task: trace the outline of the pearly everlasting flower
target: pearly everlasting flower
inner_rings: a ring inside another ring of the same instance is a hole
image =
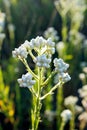
[[[87,85],[85,85],[80,89],[79,88],[78,93],[81,95],[79,96],[83,98],[87,96]]]
[[[80,73],[79,76],[79,77],[82,81],[85,80],[86,77],[84,73]]]
[[[28,53],[26,49],[22,44],[19,48],[15,48],[14,52],[13,50],[12,53],[14,58],[18,58],[19,57],[23,58],[27,58]]]
[[[64,110],[61,114],[62,119],[65,123],[66,122],[71,119],[72,115],[72,112],[69,110],[68,109]]]
[[[60,73],[56,75],[56,78],[59,82],[60,80],[64,83],[69,82],[67,81],[71,80],[71,78],[69,74],[67,73]]]
[[[81,106],[75,105],[75,112],[76,114],[80,114],[83,110],[83,108]]]
[[[67,71],[68,67],[69,69],[69,64],[66,64],[61,58],[57,59],[59,58],[55,58],[53,62],[54,62],[55,70],[56,71],[60,72],[58,73],[62,73],[66,71]]]
[[[53,27],[49,27],[44,33],[44,36],[47,40],[50,36],[51,37],[53,41],[58,41],[59,37],[57,36],[57,32]]]
[[[36,61],[35,61],[37,66],[42,67],[50,68],[49,67],[51,66],[49,65],[51,61],[51,58],[46,58],[48,57],[44,54],[40,56],[38,56],[36,57]]]
[[[37,36],[36,38],[31,40],[29,44],[31,49],[35,49],[35,51],[41,50],[39,51],[43,52],[45,49],[45,52],[52,54],[55,52],[55,43],[51,40],[53,39],[49,38],[47,40],[40,36],[41,37]]]
[[[83,123],[87,123],[87,112],[84,112],[80,114],[78,118],[79,120],[85,122]]]
[[[25,87],[32,88],[32,87],[35,83],[37,81],[33,80],[32,79],[32,75],[30,73],[26,73],[25,76],[23,73],[22,78],[20,78],[19,77],[18,82],[20,86],[21,87]]]
[[[64,102],[65,106],[75,105],[77,103],[78,99],[76,96],[69,96],[65,98]]]
[[[46,42],[47,50],[47,52],[51,52],[49,53],[53,54],[55,53],[55,44],[52,40],[51,38],[48,38]]]
[[[82,104],[86,111],[87,111],[87,97],[86,97],[82,100]]]
[[[32,47],[31,43],[27,40],[25,40],[25,42],[21,45],[28,50],[31,50],[32,48]]]
[[[46,41],[43,37],[39,36],[37,36],[37,37],[32,39],[30,42],[31,48],[34,49],[35,48],[40,49],[45,46]]]

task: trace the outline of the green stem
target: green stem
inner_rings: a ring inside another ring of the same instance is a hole
[[[58,87],[59,85],[60,87],[61,82],[60,82],[54,86],[49,92],[42,97],[40,97],[40,100],[43,100],[44,99],[49,95],[53,94],[53,90],[54,92]]]
[[[37,93],[37,97],[32,97],[34,98],[33,101],[34,99],[33,106],[34,110],[32,111],[34,111],[33,113],[33,117],[32,120],[33,118],[32,123],[32,130],[37,130],[38,128],[38,127],[40,120],[40,116],[41,104],[40,99],[41,89],[42,75],[42,71],[38,66],[38,75],[39,79],[38,80]]]
[[[60,127],[61,122],[60,115],[62,111],[62,107],[63,99],[63,85],[61,83],[59,89],[58,87],[57,100],[57,129],[61,128]]]
[[[82,121],[81,121],[79,126],[79,130],[84,130],[84,129],[86,125],[86,123]]]
[[[75,112],[74,107],[76,106],[71,105],[72,117],[70,121],[70,130],[74,130],[75,128]]]
[[[31,69],[28,64],[26,60],[24,59],[19,58],[24,64],[26,67],[28,72],[30,72],[37,81],[38,77]]]
[[[36,58],[33,54],[31,50],[28,50],[28,51],[30,55],[35,62]]]
[[[43,86],[47,85],[50,80],[52,77],[52,76],[56,74],[56,72],[54,70],[44,82],[42,85]]]
[[[65,123],[66,122],[62,120],[62,122],[59,130],[64,130]]]
[[[62,15],[62,41],[65,42],[66,42],[67,36],[67,22],[66,17],[63,17]]]

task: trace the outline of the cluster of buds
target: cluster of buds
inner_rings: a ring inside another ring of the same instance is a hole
[[[22,75],[22,78],[18,79],[18,83],[20,84],[20,87],[24,86],[23,87],[33,88],[31,87],[35,84],[35,80],[32,80],[32,75],[30,73],[26,73],[28,74]]]
[[[30,43],[27,39],[19,48],[14,48],[16,49],[12,52],[13,56],[13,57],[18,58],[22,60],[27,58],[27,57],[29,53],[35,63],[37,64],[35,65],[41,68],[42,67],[46,68],[50,68],[51,58],[52,54],[54,54],[55,50],[55,43],[50,39],[52,38],[48,38],[47,40],[42,37],[38,37],[40,36],[36,37],[35,39],[30,40]],[[60,81],[60,80],[65,83],[66,82],[70,80],[71,79],[68,73],[66,73],[66,72],[68,68],[70,66],[61,59],[59,59],[55,58],[53,62],[54,64],[56,74],[57,72],[58,81]],[[25,87],[27,85],[24,85],[25,83],[23,84],[23,80],[24,82],[26,81],[22,79],[24,78],[24,74],[21,80],[18,80],[21,87],[22,85]],[[33,49],[37,54],[38,56],[35,57],[32,52]],[[28,76],[28,74],[25,75]],[[27,80],[26,82],[28,82]]]
[[[69,68],[69,64],[65,63],[60,57],[59,59],[55,58],[53,62],[54,62],[55,70],[57,73],[56,77],[55,75],[56,81],[55,82],[61,81],[60,80],[64,83],[70,80],[71,78],[67,72],[66,74],[67,69]]]

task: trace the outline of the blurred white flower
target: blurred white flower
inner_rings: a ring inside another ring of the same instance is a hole
[[[84,73],[80,73],[79,76],[79,77],[82,81],[86,79],[84,78],[86,78]]]
[[[62,119],[65,123],[66,122],[71,119],[72,115],[72,112],[69,110],[68,109],[64,110],[61,114]]]
[[[80,97],[85,98],[83,97],[87,97],[87,85],[85,85],[80,89],[79,88],[78,92],[80,96]]]
[[[3,29],[5,24],[5,13],[2,13],[0,10],[0,32],[4,30]]]
[[[30,73],[26,73],[25,76],[23,73],[22,78],[20,78],[19,77],[18,82],[20,86],[21,87],[25,87],[32,88],[32,87],[35,83],[37,81],[33,80],[32,79],[32,75]]]
[[[13,24],[9,24],[8,27],[8,28],[12,33],[15,29],[15,26]]]
[[[5,34],[4,33],[0,33],[0,49],[1,51],[2,44],[5,37]]]
[[[44,54],[40,56],[38,56],[36,57],[36,61],[33,62],[35,62],[37,66],[42,67],[50,68],[49,67],[51,66],[49,65],[51,61],[51,58],[46,58],[48,57]]]
[[[56,49],[59,50],[57,51],[61,53],[61,51],[63,51],[65,47],[64,42],[61,41],[56,44]]]
[[[5,5],[5,6],[9,8],[11,4],[9,0],[3,0],[3,1]]]
[[[2,42],[5,37],[5,34],[4,33],[0,33],[0,39]]]
[[[86,111],[87,111],[87,94],[86,97],[82,100],[82,104]]]
[[[50,36],[52,40],[53,41],[58,41],[59,37],[57,36],[57,32],[53,27],[49,27],[44,33],[44,36],[47,40]]]
[[[69,96],[65,98],[64,103],[65,106],[76,105],[76,104],[78,100],[79,99],[75,96]]]
[[[83,70],[84,73],[87,73],[87,67],[84,67]]]
[[[76,114],[80,114],[83,110],[83,108],[81,106],[75,105],[75,112]]]
[[[46,110],[45,112],[45,116],[48,120],[48,121],[52,122],[54,119],[56,115],[56,112],[54,111]]]
[[[85,121],[83,122],[87,123],[87,112],[84,112],[80,114],[78,118],[80,121]]]
[[[55,58],[53,62],[55,67],[55,71],[58,71],[60,73],[66,72],[69,67],[69,64],[65,63],[61,58],[57,59],[59,58]]]

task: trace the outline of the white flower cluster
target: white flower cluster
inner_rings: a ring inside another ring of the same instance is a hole
[[[59,37],[57,36],[57,32],[53,27],[49,27],[44,33],[44,36],[47,40],[47,38],[51,37],[53,41],[58,41]]]
[[[42,37],[37,36],[36,38],[31,40],[30,43],[27,39],[24,43],[25,44],[22,44],[19,48],[15,48],[15,49],[16,50],[12,51],[13,57],[18,58],[18,57],[23,58],[27,58],[27,56],[29,52],[30,49],[32,52],[33,48],[37,53],[41,52],[39,53],[44,54],[45,52],[46,55],[50,55],[54,53],[55,51],[55,44],[56,43],[52,42],[51,38],[48,38],[47,40]]]
[[[26,49],[22,44],[19,48],[15,48],[14,52],[13,50],[12,53],[14,58],[18,58],[19,57],[23,58],[27,58],[28,53]]]
[[[78,92],[80,95],[80,97],[85,98],[87,97],[87,85],[84,85],[80,90],[79,88]]]
[[[55,51],[55,43],[51,40],[53,39],[49,38],[47,40],[42,37],[37,36],[35,39],[30,40],[30,43],[27,39],[24,43],[25,44],[22,44],[19,48],[15,48],[15,49],[16,50],[12,51],[13,57],[18,58],[23,58],[21,59],[25,58],[26,59],[28,55],[29,51],[35,50],[37,54],[39,54],[39,56],[37,56],[37,57],[33,59],[37,66],[42,67],[50,68],[49,67],[51,66],[49,65],[51,61],[51,57],[52,55]]]
[[[55,78],[56,78],[55,81],[55,83],[58,83],[59,81],[60,80],[65,83],[65,82],[69,82],[67,81],[71,80],[71,78],[68,73],[61,73],[57,74]]]
[[[58,73],[62,73],[66,71],[67,71],[68,67],[69,69],[69,64],[66,64],[61,58],[57,59],[59,58],[55,58],[53,62],[54,62],[55,70],[56,71],[60,72]]]
[[[44,54],[40,56],[38,56],[36,57],[36,61],[35,61],[37,66],[42,67],[50,68],[49,67],[51,66],[49,65],[51,61],[51,58],[46,58],[48,57]]]
[[[40,48],[44,47],[45,43],[46,45],[46,40],[41,36],[39,37],[38,35],[37,37],[32,39],[29,44],[30,44],[31,49],[37,48],[42,49]]]
[[[72,112],[69,110],[68,109],[64,110],[61,114],[62,119],[65,123],[66,122],[71,119],[72,115]]]
[[[35,83],[37,81],[33,80],[32,79],[32,75],[30,73],[26,73],[25,76],[23,73],[22,78],[19,78],[18,81],[19,85],[20,83],[20,87],[25,87],[32,88],[32,87]]]
[[[53,42],[51,38],[48,38],[47,40],[40,36],[41,37],[37,36],[34,40],[34,37],[29,43],[29,45],[31,49],[35,49],[35,51],[39,51],[38,50],[42,52],[45,50],[45,52],[48,52],[46,53],[50,52],[48,53],[54,54],[55,50],[55,43]]]
[[[70,80],[71,78],[68,73],[65,73],[67,70],[69,66],[69,64],[66,64],[63,60],[59,58],[60,59],[55,58],[53,62],[54,62],[55,70],[55,71],[59,73],[56,75],[56,80],[60,81],[58,80],[60,80],[65,83],[66,82]]]
[[[74,105],[77,103],[78,99],[76,96],[69,96],[65,98],[64,102],[65,106]]]

